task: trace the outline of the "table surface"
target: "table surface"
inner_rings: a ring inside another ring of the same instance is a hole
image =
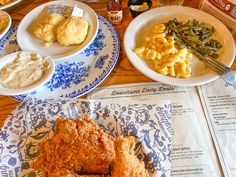
[[[100,86],[106,86],[120,84],[134,83],[143,82],[151,82],[152,80],[146,77],[134,68],[128,60],[124,52],[123,47],[123,38],[125,30],[133,18],[132,17],[127,6],[127,0],[122,0],[123,7],[124,19],[121,25],[116,26],[116,28],[119,33],[121,41],[121,51],[120,56],[118,62],[115,67],[111,73],[105,80],[105,81],[100,84]],[[20,4],[12,9],[8,10],[9,13],[14,21],[19,21],[29,12],[36,7],[50,0],[35,0],[27,1],[25,0]],[[15,108],[19,103],[19,102],[7,96],[0,96],[0,126],[1,128],[6,118]],[[106,4],[107,0],[99,0],[92,2],[86,2],[86,0],[81,0],[90,6],[98,13],[106,18],[107,18],[107,11]],[[184,6],[195,7],[193,8],[198,8],[199,2],[201,0],[185,0]],[[156,0],[154,0],[153,7],[156,7]],[[236,68],[234,65],[233,68]]]

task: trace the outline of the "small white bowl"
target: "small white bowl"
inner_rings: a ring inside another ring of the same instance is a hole
[[[19,51],[21,52],[16,52],[5,56],[1,58],[0,59],[0,71],[1,73],[1,69],[7,64],[13,61],[17,58],[17,54],[22,52],[30,54],[31,53],[35,53],[40,54],[41,57],[45,57],[45,60],[48,62],[50,66],[48,70],[40,80],[33,84],[29,86],[24,88],[15,89],[11,89],[4,87],[0,82],[0,95],[8,95],[10,96],[24,94],[29,93],[36,90],[41,86],[45,84],[52,76],[55,70],[55,64],[52,58],[51,57],[47,57],[47,55],[36,52],[30,51]]]
[[[43,4],[34,9],[25,16],[21,22],[17,30],[17,42],[19,46],[22,50],[36,51],[44,53],[44,52],[51,56],[55,60],[63,60],[71,57],[81,52],[87,48],[94,40],[97,34],[99,26],[99,23],[97,15],[92,8],[85,4],[77,1],[71,0],[63,0],[59,1],[54,1]],[[76,5],[85,12],[84,13],[83,17],[89,24],[89,28],[87,36],[84,42],[79,45],[63,46],[56,42],[51,45],[52,46],[46,47],[45,42],[35,36],[33,30],[34,23],[36,23],[37,19],[44,16],[47,12],[47,7],[50,5],[62,5],[74,7]]]
[[[8,19],[8,23],[6,24],[5,29],[1,32],[0,33],[0,39],[7,33],[11,26],[12,22],[10,15],[6,12],[4,11],[0,11],[0,18],[4,17],[3,16],[7,18]]]

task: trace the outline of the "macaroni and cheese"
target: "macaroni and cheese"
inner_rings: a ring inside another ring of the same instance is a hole
[[[192,58],[192,54],[188,52],[186,48],[177,49],[175,46],[175,41],[173,36],[169,36],[167,37],[165,33],[166,26],[163,24],[159,24],[155,26],[151,32],[151,35],[146,37],[144,43],[140,46],[134,49],[135,54],[141,58],[146,60],[150,60],[154,63],[154,68],[157,72],[161,74],[179,78],[189,78],[191,74],[190,61],[191,56]]]

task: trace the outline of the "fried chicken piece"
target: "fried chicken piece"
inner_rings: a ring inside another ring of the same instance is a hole
[[[71,171],[64,169],[58,169],[54,170],[51,174],[48,174],[48,177],[77,177],[79,176],[75,173]]]
[[[109,170],[113,163],[115,159],[114,144],[114,139],[110,136],[102,131],[90,118],[83,119],[79,118],[80,119],[58,119],[56,122],[56,131],[54,135],[51,139],[47,140],[40,145],[41,154],[32,165],[33,168],[42,170],[46,177],[50,175],[56,169],[63,169],[82,174],[84,171],[86,175],[87,173],[96,174],[108,174]]]
[[[48,177],[105,177],[102,175],[79,175],[71,171],[64,169],[57,169],[53,171],[52,174],[49,174]]]
[[[3,5],[4,5],[10,2],[11,1],[13,0],[0,0],[0,6]]]
[[[117,138],[115,142],[115,147],[116,159],[113,171],[111,177],[149,177],[149,176],[145,168],[144,162],[139,160],[135,155],[134,149],[135,145],[135,141],[134,137],[125,137],[121,136]]]
[[[78,177],[106,177],[103,175],[77,175],[79,176],[75,176]]]
[[[103,175],[77,175],[79,176],[75,176],[78,177],[106,177]]]

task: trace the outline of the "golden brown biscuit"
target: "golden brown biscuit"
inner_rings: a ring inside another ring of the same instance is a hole
[[[62,45],[68,46],[70,45],[77,44],[81,44],[85,39],[87,35],[88,29],[89,26],[87,21],[80,17],[69,17],[61,22],[58,27],[57,30],[57,41]]]
[[[38,21],[34,27],[34,34],[39,38],[45,41],[50,42],[55,42],[56,40],[56,31],[59,23],[63,20],[64,20],[64,17],[58,14],[53,13],[53,14],[46,15],[45,17]]]

